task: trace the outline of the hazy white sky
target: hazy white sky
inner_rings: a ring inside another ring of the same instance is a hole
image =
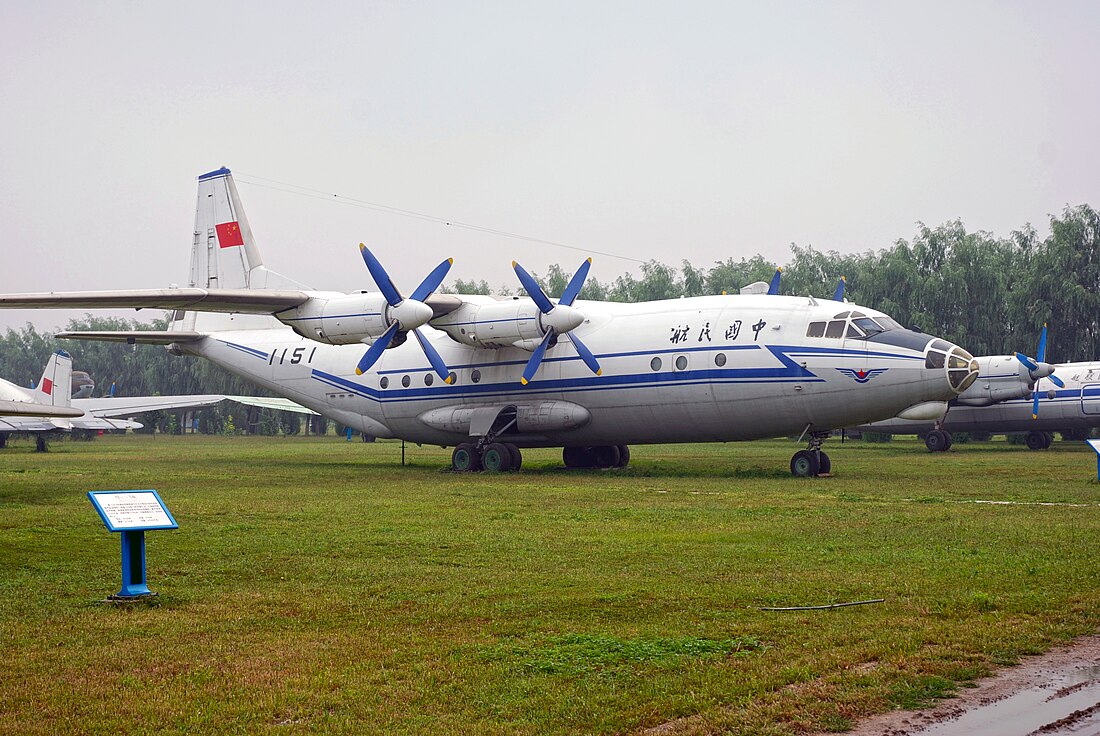
[[[556,261],[571,271],[586,254],[305,197],[254,184],[259,177],[633,258],[702,264],[759,253],[785,263],[790,242],[843,251],[878,249],[915,232],[915,223],[961,218],[967,226],[1003,235],[1029,221],[1045,232],[1048,215],[1068,204],[1100,204],[1100,45],[1100,3],[612,2],[264,3],[0,2],[0,292],[158,287],[187,280],[197,174],[226,165],[232,168],[267,266],[320,289],[374,288],[357,252],[360,240],[374,247],[400,288],[411,290],[440,259],[455,257],[451,276],[513,286],[512,258],[539,273]],[[0,328],[30,320],[42,329],[64,323],[67,312],[0,312]],[[596,255],[592,274],[604,281],[638,265],[630,261]]]

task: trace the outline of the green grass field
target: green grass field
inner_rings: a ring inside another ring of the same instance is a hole
[[[861,716],[894,707],[916,707],[1017,658],[1098,628],[1100,621],[1100,495],[1094,454],[1081,444],[1038,453],[999,442],[958,446],[947,455],[931,455],[915,440],[878,444],[829,442],[835,477],[805,481],[787,475],[792,442],[633,448],[632,466],[625,471],[564,471],[557,451],[526,451],[523,473],[493,476],[444,473],[449,451],[408,446],[408,467],[400,467],[401,443],[348,443],[336,438],[134,437],[58,443],[41,456],[25,441],[0,452],[0,732],[63,733],[154,732],[630,733],[678,720],[661,733],[785,734],[846,728]],[[84,494],[91,489],[158,489],[181,529],[148,533],[149,585],[160,597],[154,605],[115,607],[100,602],[120,584],[119,537],[107,532]],[[883,604],[811,612],[766,612],[759,607],[821,604],[884,597]]]

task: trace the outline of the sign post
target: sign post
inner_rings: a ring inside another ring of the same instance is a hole
[[[146,580],[145,530],[177,529],[178,525],[157,492],[153,490],[134,490],[130,491],[92,491],[87,494],[109,531],[121,533],[122,587],[117,595],[109,596],[110,600],[130,600],[156,595],[149,590]]]
[[[1086,442],[1097,454],[1097,464],[1098,480],[1100,480],[1100,439],[1087,439]]]

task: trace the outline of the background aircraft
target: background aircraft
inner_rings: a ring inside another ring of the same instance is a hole
[[[72,358],[67,352],[59,350],[51,356],[35,389],[26,389],[0,378],[0,394],[5,400],[0,405],[0,447],[5,446],[10,432],[26,432],[35,434],[37,449],[45,451],[47,437],[52,433],[68,432],[74,429],[87,430],[141,429],[141,423],[116,418],[133,416],[146,411],[201,408],[212,405],[227,398],[219,395],[153,396],[130,397],[70,398],[73,385]],[[91,378],[84,374],[87,379],[79,382],[78,387],[90,394],[95,385],[87,388]]]
[[[228,168],[200,175],[189,289],[0,295],[0,307],[119,307],[175,309],[169,331],[62,333],[63,337],[166,344],[171,352],[205,357],[236,374],[368,434],[454,447],[454,470],[508,470],[520,467],[520,447],[562,446],[567,467],[625,466],[631,443],[729,441],[802,434],[809,446],[792,457],[791,472],[802,477],[830,471],[832,463],[820,447],[831,429],[891,417],[934,418],[977,378],[978,367],[966,351],[945,341],[905,329],[881,312],[829,300],[761,294],[717,296],[632,304],[577,300],[592,261],[584,262],[556,301],[549,298],[518,262],[512,265],[528,297],[434,295],[452,263],[446,259],[410,293],[400,293],[373,252],[361,245],[361,255],[378,291],[350,293],[312,291],[264,267]]]

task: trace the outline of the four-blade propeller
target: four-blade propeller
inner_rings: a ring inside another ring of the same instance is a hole
[[[433,318],[433,309],[423,302],[439,287],[453,262],[453,258],[443,261],[425,278],[409,297],[402,298],[383,266],[365,245],[361,243],[360,248],[362,257],[376,284],[389,305],[386,316],[393,321],[384,334],[376,339],[357,364],[356,374],[361,375],[368,370],[391,344],[398,333],[412,331],[433,368],[444,381],[450,383],[450,374],[446,365],[436,350],[418,328]]]
[[[569,338],[581,358],[596,375],[602,375],[602,370],[594,355],[577,336],[570,332],[583,323],[585,318],[580,311],[571,306],[581,290],[590,269],[592,260],[588,258],[571,278],[556,305],[548,298],[534,278],[514,260],[512,265],[523,287],[542,313],[541,324],[546,330],[544,337],[530,358],[521,378],[521,383],[525,385],[532,380],[544,357],[547,349],[559,335],[569,333]]]
[[[1055,366],[1049,363],[1044,362],[1045,358],[1047,338],[1047,324],[1044,323],[1041,333],[1037,356],[1033,359],[1019,352],[1014,353],[1017,360],[1027,368],[1032,381],[1036,382],[1036,389],[1038,380],[1042,378],[1049,378],[1051,382],[1060,388],[1064,388],[1064,382],[1054,374]],[[1033,390],[1033,419],[1037,419],[1038,415],[1040,396],[1038,390]]]

